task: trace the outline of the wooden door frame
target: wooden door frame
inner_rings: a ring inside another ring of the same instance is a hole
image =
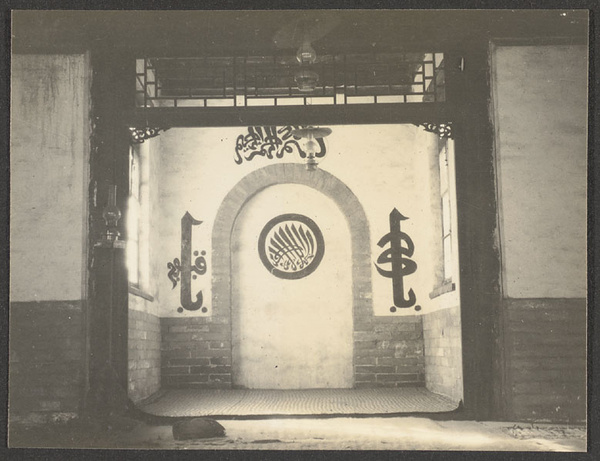
[[[126,54],[120,56],[101,54],[93,58],[94,77],[92,91],[94,121],[91,160],[90,208],[90,249],[103,229],[101,217],[102,204],[96,201],[101,182],[108,179],[119,186],[118,202],[124,213],[120,227],[124,238],[128,178],[127,157],[129,142],[127,135],[129,126],[173,127],[246,126],[319,124],[323,125],[352,124],[451,123],[455,143],[458,228],[461,288],[461,307],[464,403],[463,413],[466,418],[489,419],[501,414],[499,394],[502,390],[498,337],[499,313],[499,277],[500,263],[496,239],[496,207],[492,125],[488,113],[490,93],[488,51],[487,40],[481,40],[464,47],[464,52],[438,50],[445,53],[447,101],[442,103],[398,104],[304,107],[203,108],[135,110],[133,84],[135,78],[134,57]],[[105,275],[90,263],[90,293],[93,305],[95,282]],[[121,335],[127,335],[126,325],[115,325]],[[127,307],[127,299],[121,299],[120,304]],[[127,350],[119,352],[126,360]]]

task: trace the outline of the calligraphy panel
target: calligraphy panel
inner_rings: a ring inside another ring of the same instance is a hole
[[[316,223],[306,216],[292,213],[278,216],[270,220],[263,229],[259,237],[258,249],[260,258],[267,270],[277,277],[285,279],[299,279],[307,276],[316,270],[324,255],[324,241],[322,233]]]

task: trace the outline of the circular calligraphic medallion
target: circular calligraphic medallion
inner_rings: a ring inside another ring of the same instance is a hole
[[[291,213],[278,216],[270,220],[261,231],[258,244],[258,251],[262,262],[269,272],[280,278],[287,279],[299,279],[307,276],[316,270],[324,255],[324,241],[322,233],[316,223],[311,219],[303,215]]]

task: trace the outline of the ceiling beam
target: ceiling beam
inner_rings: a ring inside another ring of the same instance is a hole
[[[312,45],[318,53],[333,53],[397,51],[445,51],[438,48],[455,49],[469,45],[472,41],[491,37],[506,38],[547,37],[562,36],[581,41],[588,40],[588,13],[584,10],[569,11],[557,10],[334,10],[209,11],[93,11],[29,10],[14,12],[12,19],[13,51],[19,53],[54,53],[93,49],[131,53],[138,56],[180,56],[277,54],[285,50],[278,49],[273,39],[278,34],[285,33],[288,26],[292,35],[298,16],[309,14],[313,18],[336,16],[336,26]]]
[[[228,108],[219,107],[197,108],[163,108],[139,109],[122,114],[121,124],[134,127],[158,127],[162,128],[185,127],[265,126],[304,125],[372,124],[432,122],[436,123],[453,121],[450,116],[451,110],[446,103],[405,103],[401,104],[363,104],[336,106],[296,106]]]

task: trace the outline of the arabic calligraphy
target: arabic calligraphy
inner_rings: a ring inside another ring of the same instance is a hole
[[[290,227],[288,224],[279,226],[272,234],[272,236],[269,240],[268,250],[271,261],[274,267],[281,267],[287,271],[295,271],[305,268],[314,257],[314,240],[311,232],[307,228],[306,232],[304,228],[300,223],[298,230],[293,222]]]
[[[315,222],[306,216],[297,214],[284,214],[270,220],[263,229],[259,237],[259,255],[265,267],[275,276],[286,279],[299,279],[312,273],[319,265],[324,254],[324,242],[322,234]]]
[[[200,275],[204,275],[206,273],[207,269],[206,261],[204,257],[206,255],[206,251],[202,250],[201,255],[202,256],[198,256],[198,251],[194,251],[194,256],[196,256],[193,267],[191,265],[191,269],[194,273],[193,278],[195,279],[197,278],[196,274]]]
[[[172,290],[176,287],[178,282],[180,281],[181,265],[179,258],[174,258],[173,262],[166,263],[169,271],[167,275],[173,284]]]
[[[390,232],[382,237],[378,242],[378,246],[383,248],[389,243],[389,248],[383,251],[378,258],[375,266],[380,275],[392,279],[393,297],[394,306],[389,309],[393,312],[398,308],[409,308],[416,304],[416,296],[413,289],[409,289],[406,297],[404,291],[404,277],[415,272],[417,268],[417,263],[411,259],[414,251],[414,244],[411,238],[405,233],[401,231],[401,221],[409,219],[403,216],[395,207],[389,215]],[[391,270],[382,269],[379,265],[391,264]]]
[[[167,275],[172,284],[172,290],[180,283],[180,297],[181,307],[177,308],[180,313],[184,310],[191,311],[202,309],[202,312],[208,312],[207,308],[203,306],[203,295],[201,289],[196,295],[196,300],[192,302],[191,293],[191,278],[196,279],[198,275],[204,275],[207,270],[207,265],[205,257],[206,251],[199,252],[194,250],[195,258],[192,265],[191,239],[192,237],[192,226],[196,226],[202,224],[202,222],[193,218],[187,211],[181,220],[181,259],[177,258],[166,264],[169,271]]]
[[[241,165],[244,160],[250,161],[259,156],[264,157],[270,160],[274,158],[281,159],[287,153],[291,154],[296,153],[303,159],[307,157],[306,153],[301,147],[299,138],[292,135],[293,129],[304,128],[299,126],[287,126],[283,127],[267,126],[262,127],[249,127],[246,135],[239,135],[236,141],[234,160],[236,164]],[[324,157],[326,153],[326,149],[325,144],[322,138],[317,138],[316,140],[320,148],[319,152],[315,153],[315,157],[320,158]]]

